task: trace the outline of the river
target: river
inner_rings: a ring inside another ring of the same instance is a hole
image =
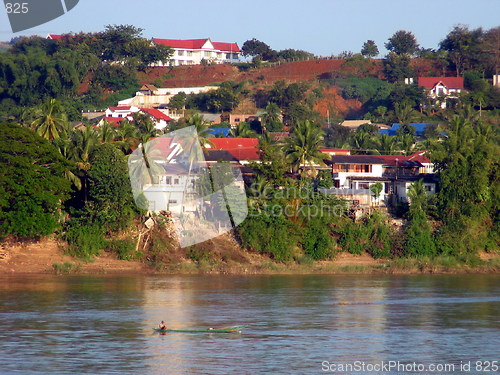
[[[0,277],[0,373],[5,374],[269,374],[363,373],[410,374],[494,373],[500,365],[500,274],[476,275],[289,275],[255,276],[55,276]],[[234,325],[247,325],[242,333],[220,334],[156,333],[152,330],[163,319],[170,328],[203,328]]]

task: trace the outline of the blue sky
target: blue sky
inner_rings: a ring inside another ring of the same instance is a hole
[[[107,24],[131,24],[144,29],[143,36],[151,37],[185,39],[210,37],[213,41],[236,42],[241,46],[247,39],[256,38],[265,42],[277,50],[288,48],[303,49],[318,55],[327,56],[347,50],[358,52],[365,41],[371,39],[375,41],[382,53],[386,52],[383,45],[394,32],[401,29],[412,31],[422,47],[437,48],[439,42],[457,24],[465,24],[473,28],[481,26],[486,29],[500,25],[500,0],[287,0],[90,0],[80,0],[79,4],[65,15],[38,27],[16,34],[12,34],[5,11],[0,11],[0,40],[7,41],[18,35],[44,35],[53,33],[101,31]]]

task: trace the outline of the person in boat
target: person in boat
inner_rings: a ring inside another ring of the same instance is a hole
[[[161,321],[161,323],[159,325],[159,329],[164,330],[166,330],[166,326],[164,322],[165,321]]]

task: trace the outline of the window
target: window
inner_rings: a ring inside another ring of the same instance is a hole
[[[173,199],[171,199],[167,201],[169,202],[167,203],[172,204],[177,204],[178,201]]]
[[[232,59],[238,59],[238,55],[233,53],[232,57],[234,58]]]
[[[171,185],[172,181],[172,180],[171,176],[160,176],[159,179],[159,183],[165,185]]]
[[[193,51],[187,51],[187,56],[189,56],[189,57],[193,55]]]
[[[226,54],[226,59],[231,59],[231,54],[229,53]]]
[[[222,53],[220,52],[218,52],[217,55],[218,58],[222,57]]]
[[[369,183],[365,182],[367,183],[363,182],[359,182],[361,183],[358,183],[358,189],[369,189]]]
[[[176,53],[178,53],[178,56],[184,56],[184,51],[182,50],[180,50]]]
[[[431,192],[433,189],[432,190],[432,185],[425,185],[425,189],[427,192]]]
[[[118,114],[119,119],[120,118],[124,116],[122,114]]]
[[[211,57],[211,52],[209,51],[205,51],[204,54],[205,57]]]
[[[174,185],[178,185],[179,183],[179,179],[177,178],[175,179],[174,180]]]

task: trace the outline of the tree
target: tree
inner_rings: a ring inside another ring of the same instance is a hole
[[[190,117],[186,123],[187,126],[194,126],[201,146],[204,147],[209,146],[213,146],[213,144],[210,140],[211,134],[208,123],[203,120],[203,116],[200,114],[195,114]]]
[[[40,107],[35,111],[35,119],[30,126],[43,138],[50,140],[52,140],[60,137],[63,131],[66,120],[66,115],[62,111],[61,103],[55,99],[49,99]]]
[[[375,184],[370,185],[370,191],[372,192],[373,196],[377,203],[378,203],[380,196],[381,191],[382,193],[383,187],[382,183],[378,182],[374,183]]]
[[[390,52],[383,61],[384,69],[384,74],[389,82],[400,82],[409,77],[413,77],[413,69],[411,68],[410,61],[411,61],[409,56],[405,54],[399,55],[393,52]]]
[[[229,132],[230,135],[235,138],[255,138],[258,134],[253,130],[248,122],[242,121],[235,127],[237,128],[232,128]]]
[[[267,44],[254,38],[253,39],[245,41],[241,49],[243,55],[246,56],[260,57],[263,60],[273,60],[276,56],[276,51],[272,50]]]
[[[408,103],[405,102],[401,103],[395,103],[395,115],[401,127],[404,125],[409,125],[411,122],[415,117],[414,109],[408,104]]]
[[[124,229],[129,223],[133,215],[134,208],[131,187],[128,172],[127,163],[123,154],[110,144],[101,144],[95,150],[91,157],[91,167],[88,172],[89,178],[89,199],[87,207],[87,213],[89,222],[95,223],[104,227],[109,231]]]
[[[493,74],[498,75],[500,67],[500,26],[488,30],[485,34],[482,41],[479,47],[480,54],[482,59],[486,62],[486,66],[489,71]]]
[[[389,39],[385,46],[389,51],[393,52],[398,55],[408,55],[410,56],[416,53],[419,47],[416,39],[412,32],[407,31],[403,30],[399,30]]]
[[[405,231],[406,236],[405,247],[405,251],[407,255],[415,257],[423,256],[432,257],[436,254],[436,248],[432,234],[432,229],[426,217],[426,210],[429,199],[423,187],[423,180],[421,179],[411,184],[408,192],[408,196],[410,201],[409,216],[409,224]]]
[[[168,107],[174,109],[180,110],[185,108],[187,96],[184,92],[179,92],[179,93],[173,96],[170,100],[168,104]]]
[[[363,45],[361,50],[361,54],[366,57],[372,58],[378,55],[379,51],[377,46],[373,40],[367,40]]]
[[[71,164],[64,159],[53,145],[28,129],[12,123],[0,123],[0,230],[1,236],[10,234],[18,237],[29,238],[35,238],[51,234],[57,227],[62,216],[62,203],[67,199],[71,184],[64,177],[64,173],[71,168]]]
[[[292,137],[286,139],[286,143],[284,147],[284,151],[287,159],[295,172],[304,167],[309,166],[313,174],[315,174],[315,165],[325,165],[323,160],[329,157],[318,150],[324,145],[323,140],[323,131],[309,121],[305,121],[303,122],[299,122],[294,128]]]
[[[481,28],[473,30],[469,30],[468,26],[462,25],[456,25],[454,28],[439,45],[441,50],[447,51],[449,60],[456,71],[456,75],[457,77],[461,75],[465,69],[470,69],[472,62],[476,56],[483,32]]]
[[[282,115],[279,106],[275,103],[269,102],[266,107],[264,113],[262,116],[262,120],[263,126],[267,128],[267,127],[272,125],[274,123],[281,123],[282,119]]]

